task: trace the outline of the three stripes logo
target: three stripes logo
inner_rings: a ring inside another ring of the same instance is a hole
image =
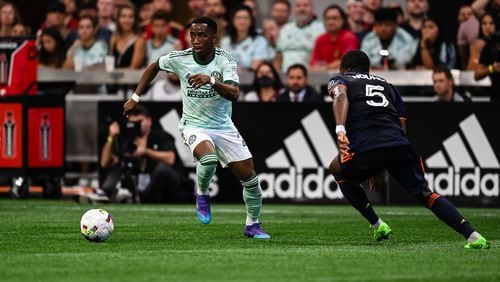
[[[439,150],[424,161],[429,170],[426,174],[427,180],[431,189],[439,194],[447,196],[465,196],[472,197],[476,196],[491,197],[495,197],[499,195],[499,174],[500,164],[490,143],[475,114],[474,113],[459,123],[460,131],[455,133],[443,141],[443,150]]]
[[[265,163],[269,172],[261,173],[259,175],[263,191],[262,194],[264,198],[303,199],[342,199],[343,196],[333,176],[328,173],[328,167],[332,159],[338,152],[336,144],[326,125],[318,111],[315,110],[302,119],[301,122],[303,128],[296,131],[284,139],[284,148],[278,150],[265,159]]]

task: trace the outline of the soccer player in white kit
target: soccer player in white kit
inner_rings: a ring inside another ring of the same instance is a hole
[[[210,223],[211,219],[210,198],[208,188],[210,182],[215,173],[218,161],[224,167],[229,167],[240,180],[243,187],[243,198],[246,206],[247,216],[244,231],[244,236],[259,239],[269,239],[270,235],[263,230],[260,224],[259,219],[262,203],[261,189],[259,181],[254,169],[252,156],[244,140],[231,120],[232,102],[237,100],[239,96],[239,77],[237,71],[237,64],[234,58],[224,50],[215,47],[217,28],[216,22],[208,17],[198,17],[191,24],[189,33],[193,47],[182,51],[173,51],[161,57],[145,70],[132,97],[124,104],[124,111],[125,115],[138,104],[141,95],[160,70],[175,73],[181,80],[183,111],[179,127],[181,135],[187,145],[198,162],[196,169],[198,184],[196,195],[196,213],[200,221],[204,224]]]

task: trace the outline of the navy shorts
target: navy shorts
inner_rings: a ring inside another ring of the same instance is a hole
[[[423,192],[430,192],[424,176],[424,172],[422,160],[417,154],[411,145],[406,146],[392,147],[376,149],[365,152],[354,152],[352,155],[341,158],[340,174],[337,178],[337,182],[347,181],[351,181],[359,184],[365,181],[374,174],[385,169],[404,187],[413,195],[416,195]]]

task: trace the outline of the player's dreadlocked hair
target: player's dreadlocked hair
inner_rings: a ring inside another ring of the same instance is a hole
[[[214,33],[212,34],[217,34],[217,23],[212,18],[204,16],[202,16],[195,19],[191,22],[190,26],[193,24],[206,24],[208,28],[209,29]]]
[[[360,71],[367,72],[369,72],[370,64],[370,60],[366,54],[362,51],[358,50],[354,50],[349,52],[344,55],[341,61],[341,67],[345,70],[352,70],[356,69]]]

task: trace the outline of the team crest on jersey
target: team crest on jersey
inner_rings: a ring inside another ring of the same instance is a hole
[[[188,144],[191,145],[196,141],[196,135],[192,135],[190,136],[189,136],[188,140]]]
[[[327,87],[329,93],[331,92],[333,87],[336,85],[336,81],[334,79],[330,80],[330,81]]]
[[[210,76],[215,78],[216,80],[221,81],[222,81],[222,75],[221,73],[217,71],[213,71]]]

